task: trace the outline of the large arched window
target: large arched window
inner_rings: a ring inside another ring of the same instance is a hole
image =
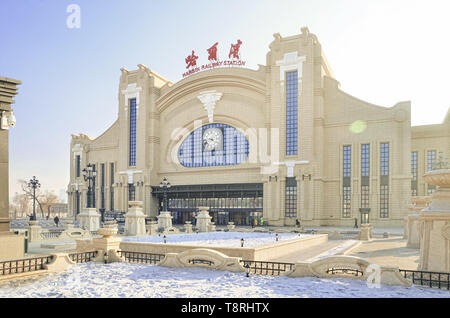
[[[225,124],[214,123],[206,125],[193,131],[183,142],[180,147],[178,153],[179,160],[182,165],[186,167],[201,167],[231,165],[236,165],[246,160],[249,153],[249,143],[245,136],[235,128]]]

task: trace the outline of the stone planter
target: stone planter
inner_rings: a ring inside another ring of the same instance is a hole
[[[432,194],[430,206],[420,211],[419,215],[420,241],[420,263],[419,270],[442,272],[450,272],[450,237],[449,233],[450,213],[450,169],[441,169],[428,172],[423,177],[427,183],[437,186],[437,191]]]

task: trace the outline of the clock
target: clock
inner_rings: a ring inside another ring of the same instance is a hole
[[[203,142],[203,151],[216,151],[223,150],[223,133],[221,129],[219,128],[207,128],[203,133],[202,144]]]

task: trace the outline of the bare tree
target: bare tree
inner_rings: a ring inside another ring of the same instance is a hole
[[[25,194],[22,194],[16,193],[12,201],[12,209],[15,211],[19,211],[21,217],[27,216],[30,211],[31,205],[31,201],[29,197]]]
[[[24,195],[26,195],[31,201],[31,205],[33,204],[32,199],[33,201],[33,191],[29,186],[28,188],[28,183],[26,180],[20,179],[18,181],[20,185]],[[35,196],[36,202],[41,212],[42,218],[45,218],[44,211],[41,203],[40,200],[41,191],[40,188],[37,188],[35,192]]]
[[[47,211],[47,218],[51,217],[50,216],[51,210],[53,206],[57,203],[58,203],[58,196],[54,193],[50,191],[44,191],[46,192],[39,195],[40,201],[42,205]]]

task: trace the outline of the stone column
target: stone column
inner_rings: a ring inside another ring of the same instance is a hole
[[[172,219],[171,212],[166,211],[164,212],[160,212],[160,214],[161,215],[157,216],[158,220],[158,229],[166,230],[167,229],[172,228]]]
[[[426,183],[434,185],[438,187],[436,192],[432,194],[430,205],[419,213],[420,229],[420,260],[419,269],[425,271],[450,272],[450,169],[442,169],[428,172],[423,177]]]
[[[21,84],[20,81],[4,77],[0,77],[0,118],[1,122],[0,129],[0,232],[9,232],[10,227],[9,212],[9,180],[8,169],[9,149],[8,132],[10,127],[14,125],[9,125],[8,120],[11,116],[12,113],[11,106],[14,102],[13,98],[18,92],[16,86]]]
[[[125,234],[128,236],[141,236],[146,235],[145,218],[142,207],[142,201],[129,201],[128,203],[130,207],[127,212],[125,216]]]
[[[87,208],[78,215],[78,219],[80,223],[80,227],[83,229],[90,231],[97,231],[100,227],[100,217],[101,217],[99,213],[97,213],[96,208]]]
[[[10,232],[9,205],[9,137],[8,133],[10,128],[14,127],[15,123],[15,118],[11,106],[14,102],[13,98],[18,92],[17,85],[21,85],[20,81],[0,76],[0,260],[7,260],[21,258],[24,256],[24,235],[15,235]]]
[[[196,217],[197,222],[196,225],[198,229],[199,232],[209,232],[210,228],[211,218],[212,218],[209,214],[209,207],[199,207],[199,212]]]
[[[412,248],[420,248],[419,221],[419,212],[427,207],[427,206],[431,201],[431,196],[416,196],[411,198],[412,204],[409,208],[411,212],[406,218],[405,233],[407,240],[407,247]]]

